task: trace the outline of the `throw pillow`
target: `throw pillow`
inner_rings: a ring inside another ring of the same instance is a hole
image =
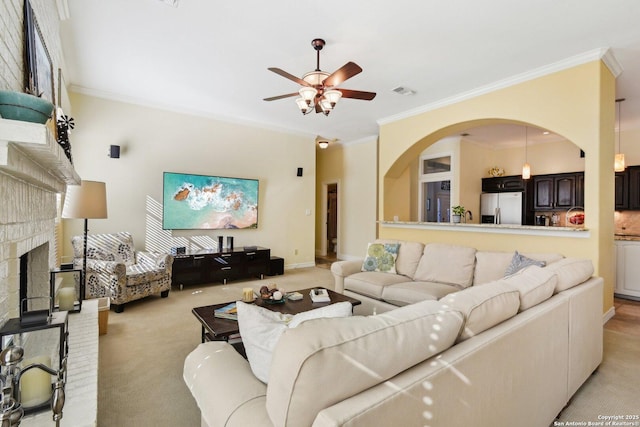
[[[367,250],[367,255],[362,266],[362,271],[375,271],[396,274],[395,262],[397,257],[398,251],[400,245],[396,243],[369,243]]]
[[[447,306],[462,313],[465,318],[464,328],[457,341],[463,341],[476,335],[516,315],[520,306],[520,298],[518,290],[503,281],[496,281],[480,286],[475,286],[448,295],[440,301]]]
[[[553,263],[550,263],[547,268],[557,274],[557,283],[553,294],[563,291],[579,284],[587,280],[593,275],[594,271],[593,263],[590,259],[576,258],[569,257]]]
[[[248,304],[237,301],[238,325],[249,363],[253,373],[261,381],[267,384],[273,352],[281,335],[286,329],[295,327],[307,320],[318,318],[347,317],[352,315],[352,305],[348,302],[342,302],[322,307],[294,315],[284,314],[263,308],[252,304]]]
[[[547,263],[543,261],[538,261],[527,257],[518,253],[516,250],[515,253],[510,263],[505,272],[505,277],[509,276],[513,274],[522,269],[531,265],[535,265],[540,267],[544,267]]]
[[[512,286],[517,289],[520,295],[520,306],[519,311],[524,311],[546,300],[552,296],[557,282],[557,277],[556,273],[548,268],[543,268],[536,266],[530,266],[502,280],[503,282]]]

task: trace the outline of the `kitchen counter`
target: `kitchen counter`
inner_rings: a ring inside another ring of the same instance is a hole
[[[619,241],[640,241],[640,235],[632,234],[616,234],[618,233],[614,234],[614,240]]]
[[[523,235],[532,235],[556,237],[590,238],[590,232],[587,228],[567,227],[537,226],[529,225],[499,224],[454,223],[416,222],[394,221],[379,221],[379,224],[384,227],[395,228],[412,228],[445,231],[472,232]],[[637,239],[640,240],[640,235]]]

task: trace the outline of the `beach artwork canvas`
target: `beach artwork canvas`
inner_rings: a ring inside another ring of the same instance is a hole
[[[249,179],[165,172],[163,182],[163,229],[257,229],[258,217],[258,205],[259,181],[255,179]]]

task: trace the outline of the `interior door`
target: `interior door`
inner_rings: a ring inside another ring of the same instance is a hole
[[[328,184],[327,203],[327,216],[326,220],[327,226],[327,249],[328,255],[335,255],[337,251],[337,208],[338,210],[337,201],[337,184]]]

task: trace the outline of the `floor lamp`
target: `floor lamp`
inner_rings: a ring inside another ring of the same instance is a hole
[[[106,186],[104,182],[90,181],[83,180],[79,186],[68,186],[67,189],[62,214],[62,218],[75,219],[84,219],[84,241],[83,278],[80,289],[80,301],[85,299],[87,272],[86,266],[87,262],[87,249],[88,219],[103,219],[107,217]]]

